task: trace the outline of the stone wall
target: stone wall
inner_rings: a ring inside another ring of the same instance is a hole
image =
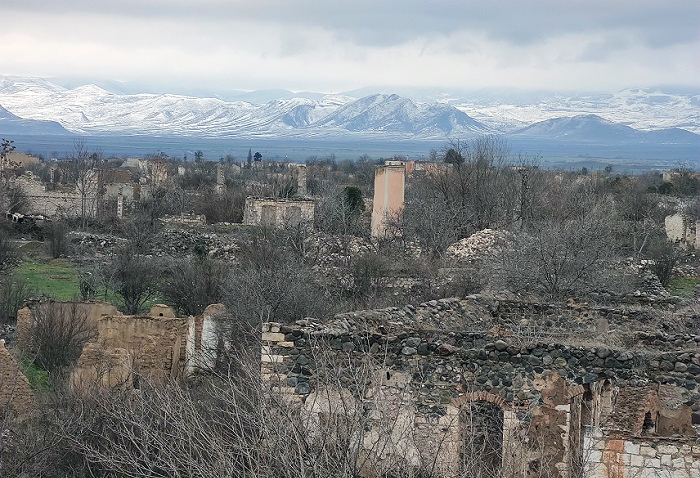
[[[408,464],[418,467],[435,462],[445,477],[469,472],[474,462],[465,462],[465,432],[474,422],[473,409],[480,413],[477,423],[499,423],[499,428],[501,476],[524,477],[536,476],[577,477],[590,462],[591,443],[585,440],[586,430],[598,430],[607,438],[621,434],[630,439],[643,430],[647,412],[680,419],[681,428],[694,434],[678,438],[687,444],[699,440],[689,421],[700,405],[700,336],[685,333],[681,339],[658,336],[654,346],[631,351],[605,346],[572,345],[571,336],[539,335],[547,328],[569,325],[579,336],[597,328],[602,317],[619,314],[622,321],[644,320],[643,311],[622,311],[605,308],[566,307],[471,298],[462,300],[444,299],[415,306],[340,314],[328,322],[308,318],[289,325],[273,323],[263,324],[261,358],[263,379],[289,400],[308,410],[307,400],[348,390],[361,409],[393,410],[394,420],[411,430],[400,437],[384,436],[396,453],[403,453]],[[679,409],[659,398],[659,386],[674,390]],[[540,332],[528,338],[514,333],[514,327],[525,322]],[[328,380],[328,369],[346,371],[339,380]],[[493,405],[498,415],[491,419],[482,412]],[[644,386],[652,386],[648,396],[634,392]],[[639,407],[631,407],[626,400],[636,396]],[[465,420],[465,410],[471,410],[469,420]],[[358,384],[356,377],[368,377]],[[651,432],[657,436],[662,427]]]
[[[585,447],[588,452],[588,462],[585,476],[591,478],[700,478],[700,442],[690,443],[686,440],[655,437],[643,438],[639,437],[619,438],[604,437],[598,430],[587,429]]]
[[[62,215],[69,216],[77,216],[81,214],[82,208],[82,198],[80,193],[75,190],[75,188],[49,190],[44,183],[37,179],[29,172],[17,178],[16,183],[26,195],[29,202],[29,212],[37,214],[42,214],[53,217]],[[97,214],[97,186],[95,183],[94,189],[88,192],[86,199],[86,206],[85,211],[87,216],[93,216]]]
[[[312,225],[314,220],[315,205],[313,200],[305,199],[261,198],[252,197],[248,196],[245,202],[243,224],[248,225],[257,225],[277,227],[281,227],[287,225],[297,225],[301,224]]]
[[[33,414],[37,409],[36,398],[30,385],[28,380],[20,369],[14,358],[6,348],[4,340],[0,340],[0,418],[8,414],[21,418],[27,417]]]

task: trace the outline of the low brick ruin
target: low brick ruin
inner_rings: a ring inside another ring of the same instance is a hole
[[[156,383],[189,375],[198,371],[213,368],[216,358],[215,353],[217,341],[216,320],[226,313],[222,304],[209,305],[199,317],[176,318],[168,306],[156,306],[148,316],[103,315],[97,322],[97,333],[94,339],[87,343],[71,375],[71,385],[78,390],[90,387],[96,384],[107,387],[124,386],[139,388],[141,380]]]
[[[626,347],[587,344],[582,339],[595,337],[606,319],[631,330],[655,311],[523,303],[473,296],[463,299],[444,299],[407,307],[339,314],[329,322],[307,318],[290,325],[263,323],[261,365],[264,381],[312,417],[309,434],[330,415],[360,409],[370,416],[392,417],[392,427],[370,426],[362,443],[376,443],[380,436],[387,442],[383,454],[372,457],[379,463],[390,455],[403,457],[407,465],[425,469],[433,464],[444,477],[473,473],[490,473],[506,477],[573,477],[630,478],[638,476],[692,478],[700,477],[700,335],[681,331],[676,334],[638,332],[627,338],[636,342]],[[334,367],[347,375],[336,381],[328,379],[327,367]],[[370,372],[357,372],[369,364]]]

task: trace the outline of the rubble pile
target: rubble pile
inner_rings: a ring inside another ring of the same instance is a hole
[[[513,241],[513,237],[511,233],[505,231],[490,229],[485,229],[475,233],[468,237],[454,243],[447,248],[446,253],[446,257],[454,260],[460,263],[467,264],[495,256],[509,247]]]

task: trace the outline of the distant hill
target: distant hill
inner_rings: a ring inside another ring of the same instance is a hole
[[[327,138],[401,140],[432,140],[465,139],[485,134],[499,134],[527,140],[594,144],[670,144],[695,145],[700,131],[700,97],[692,90],[665,90],[661,88],[630,88],[613,93],[570,93],[485,90],[470,93],[404,88],[379,94],[371,89],[360,89],[346,94],[296,93],[283,89],[246,92],[230,90],[226,99],[158,93],[123,94],[118,92],[137,86],[104,81],[91,84],[64,81],[61,86],[41,78],[0,75],[0,103],[22,118],[5,115],[2,123],[5,134],[66,134],[65,130],[84,135],[182,136],[208,138],[270,138],[320,139]]]
[[[615,143],[628,142],[668,142],[689,144],[700,141],[700,135],[678,128],[674,128],[651,131],[641,131],[625,125],[606,120],[597,115],[589,114],[570,117],[561,117],[538,122],[515,131],[513,135],[555,140],[573,140],[581,142]]]
[[[13,114],[6,109],[0,106],[0,137],[8,138],[14,135],[65,135],[72,134],[58,123],[54,121],[23,119],[18,116]]]
[[[422,135],[478,133],[486,133],[491,131],[480,123],[452,106],[441,104],[417,104],[409,99],[394,94],[390,95],[375,94],[358,100],[340,107],[333,113],[318,122],[318,126],[326,126],[330,125],[352,131],[363,131],[368,130],[416,134]]]

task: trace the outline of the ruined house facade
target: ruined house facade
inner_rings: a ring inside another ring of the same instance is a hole
[[[276,227],[282,227],[286,225],[308,225],[312,226],[314,221],[315,205],[314,200],[297,198],[293,199],[283,198],[261,198],[248,196],[245,201],[243,225],[252,225]]]
[[[13,180],[13,186],[21,189],[28,199],[30,212],[34,214],[42,214],[50,217],[61,216],[73,217],[77,216],[98,217],[108,213],[122,217],[133,202],[149,196],[154,189],[168,185],[168,165],[166,160],[137,160],[138,168],[142,175],[142,183],[137,183],[132,180],[132,172],[126,169],[88,169],[81,171],[74,184],[65,184],[61,182],[61,167],[51,166],[51,180],[46,184],[29,171]]]
[[[477,295],[462,299],[443,299],[419,305],[343,314],[326,323],[307,318],[290,325],[265,323],[262,330],[261,370],[265,381],[309,416],[310,436],[332,416],[358,409],[378,418],[376,425],[366,425],[361,444],[377,463],[400,455],[407,465],[446,477],[469,476],[591,478],[675,477],[692,478],[700,477],[700,335],[657,336],[640,333],[634,336],[643,353],[603,346],[570,345],[557,334],[559,324],[572,324],[568,332],[575,337],[595,336],[601,322],[613,317],[632,322],[646,319],[608,308],[577,309],[495,301]],[[328,363],[364,379],[360,381],[326,380]],[[370,363],[371,372],[359,373],[359,366]],[[379,422],[390,415],[391,427]],[[528,321],[526,332],[521,327],[524,316]],[[381,442],[380,450],[372,445]]]
[[[121,386],[130,386],[138,388],[140,380],[156,382],[188,376],[200,370],[212,369],[216,358],[217,341],[216,324],[226,313],[224,306],[220,304],[209,305],[201,315],[194,317],[177,317],[172,308],[161,304],[154,305],[146,316],[127,316],[120,313],[113,305],[98,301],[88,302],[46,302],[34,303],[17,311],[17,336],[19,349],[28,355],[37,350],[32,338],[37,327],[45,326],[47,320],[58,320],[63,324],[73,323],[73,329],[87,342],[71,375],[71,385],[78,390],[97,385],[108,387]]]
[[[78,361],[71,374],[71,385],[77,391],[97,385],[107,387],[123,386],[139,388],[142,380],[154,383],[188,376],[199,371],[213,368],[216,358],[216,348],[217,342],[216,323],[226,313],[223,304],[214,304],[207,307],[202,314],[196,317],[177,318],[170,307],[158,305],[146,316],[102,315],[97,322],[97,332],[93,339],[86,344]]]
[[[686,248],[700,249],[700,237],[697,233],[700,229],[700,221],[686,214],[677,213],[672,215],[666,216],[665,221],[665,228],[667,236],[670,240]]]

